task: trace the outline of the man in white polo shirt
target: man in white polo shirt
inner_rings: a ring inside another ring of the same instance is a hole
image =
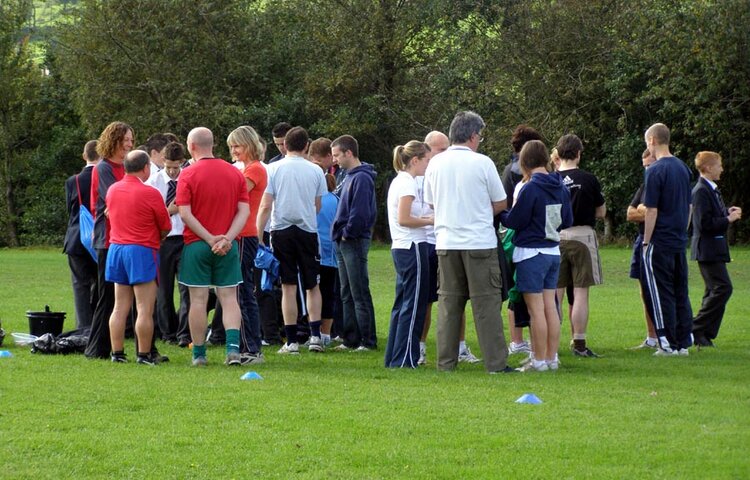
[[[491,373],[512,371],[507,365],[507,346],[504,338],[501,314],[501,276],[497,253],[497,238],[492,218],[506,207],[506,195],[495,165],[490,158],[476,152],[483,138],[482,133],[486,123],[474,112],[458,112],[451,123],[449,136],[452,146],[444,152],[433,157],[426,171],[424,188],[425,202],[433,205],[435,212],[435,231],[440,283],[437,340],[438,370],[453,370],[458,362],[461,317],[467,301],[471,299],[477,335],[487,371]]]

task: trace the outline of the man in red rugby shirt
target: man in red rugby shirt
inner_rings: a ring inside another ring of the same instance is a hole
[[[226,331],[226,365],[240,365],[240,310],[237,298],[237,286],[243,282],[236,239],[244,227],[249,215],[249,204],[248,187],[242,173],[224,160],[213,156],[213,133],[205,127],[198,127],[190,131],[187,140],[187,147],[195,163],[181,173],[175,201],[185,225],[182,258],[182,269],[178,275],[180,283],[189,287],[190,304],[189,319],[193,348],[193,366],[203,366],[207,364],[205,342],[207,301],[209,287],[216,287],[216,292],[223,309],[223,321]]]

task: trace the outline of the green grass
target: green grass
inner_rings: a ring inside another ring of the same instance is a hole
[[[239,376],[248,369],[229,369],[220,364],[224,350],[210,347],[208,369],[190,369],[188,352],[168,345],[159,347],[173,362],[154,368],[87,360],[81,356],[39,356],[6,342],[14,358],[0,358],[0,478],[10,478],[506,478],[750,478],[750,350],[750,301],[750,250],[735,248],[730,271],[736,287],[715,349],[692,352],[688,358],[654,358],[646,352],[625,350],[642,340],[644,329],[636,284],[627,278],[629,250],[611,247],[603,251],[606,284],[592,290],[590,342],[603,359],[577,359],[562,347],[560,372],[495,377],[485,374],[481,365],[461,365],[456,373],[437,373],[433,363],[416,371],[392,371],[382,368],[382,351],[364,354],[328,352],[317,356],[304,353],[297,358],[281,357],[267,349],[267,364],[255,367],[265,380],[241,382]],[[0,316],[6,331],[28,331],[24,311],[49,305],[55,310],[73,311],[66,258],[56,250],[0,250]],[[371,251],[371,275],[381,346],[385,344],[388,314],[393,296],[393,271],[388,249],[380,248]],[[691,295],[696,309],[702,289],[699,272],[691,265]],[[514,404],[514,400],[527,391],[537,394],[545,403],[538,406]],[[479,352],[472,326],[468,335],[470,347]],[[434,329],[427,347],[434,359]],[[566,322],[562,344],[570,340]]]

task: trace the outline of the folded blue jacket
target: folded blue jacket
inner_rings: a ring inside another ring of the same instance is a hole
[[[271,249],[264,245],[259,245],[254,262],[255,267],[261,270],[261,287],[263,291],[271,291],[275,283],[279,277],[279,262],[273,254]]]

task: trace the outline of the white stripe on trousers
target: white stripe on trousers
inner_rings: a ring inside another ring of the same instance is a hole
[[[414,366],[416,363],[412,356],[412,350],[411,346],[413,342],[413,330],[416,320],[416,316],[418,309],[421,286],[421,264],[419,244],[413,242],[417,266],[416,279],[416,285],[412,310],[407,341],[407,354],[410,361],[410,366]],[[405,355],[400,367],[403,367],[406,362],[407,357]]]
[[[645,273],[647,285],[652,299],[653,312],[654,316],[653,320],[657,330],[664,330],[664,325],[663,314],[661,306],[657,283],[653,269],[653,245],[649,244],[643,252],[643,265]]]

